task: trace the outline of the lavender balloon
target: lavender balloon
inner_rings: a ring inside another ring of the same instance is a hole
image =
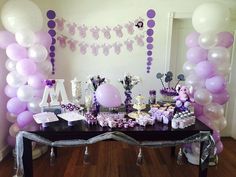
[[[191,32],[186,38],[185,43],[188,48],[197,47],[199,46],[198,41],[199,36],[200,34],[199,33],[194,31],[195,32]]]
[[[234,37],[232,33],[228,32],[221,32],[219,33],[218,34],[218,41],[217,46],[225,47],[227,48],[231,47],[234,41]]]
[[[217,103],[221,105],[224,105],[229,100],[230,96],[227,90],[223,90],[222,92],[214,94],[215,93],[212,94],[213,98],[213,102]]]
[[[17,116],[17,122],[19,126],[19,128],[23,128],[27,126],[31,123],[33,122],[33,113],[29,111],[25,111],[21,113]]]
[[[10,59],[15,60],[20,60],[26,58],[27,58],[27,49],[23,47],[16,43],[14,43],[10,44],[8,47],[7,45],[6,52],[7,55]]]
[[[216,144],[216,154],[220,154],[223,150],[223,145],[221,141],[218,141]]]
[[[105,83],[105,84],[100,85],[97,89],[95,94],[96,94],[97,101],[102,105],[102,106],[111,108],[120,106],[121,104],[121,97],[119,92],[117,88],[110,84]]]
[[[26,104],[26,103],[21,101],[16,97],[12,98],[7,102],[7,109],[9,112],[14,114],[17,115],[25,110],[27,105]]]
[[[212,77],[208,79],[206,79],[205,84],[206,88],[211,92],[214,93],[218,93],[223,91],[223,89],[224,91],[226,86],[226,82],[224,78],[225,77],[219,76],[215,76],[213,77]]]
[[[10,85],[6,85],[4,91],[5,95],[11,98],[18,96],[17,95],[17,88],[9,86]]]
[[[27,75],[31,75],[35,73],[37,68],[35,63],[32,60],[28,59],[25,59],[21,60],[17,63],[16,68],[16,69],[19,74],[27,76]]]
[[[198,63],[195,68],[195,71],[197,75],[198,76],[203,79],[206,79],[212,77],[215,73],[215,64],[214,66],[211,62],[207,61],[203,61],[199,63]]]
[[[208,51],[200,47],[193,47],[189,49],[188,50],[186,56],[189,62],[196,64],[207,59],[208,53]]]
[[[28,85],[32,87],[37,89],[44,88],[45,84],[44,81],[46,78],[43,74],[39,73],[34,74],[36,75],[32,75],[28,77]]]
[[[7,31],[0,31],[0,48],[5,49],[6,49],[7,46],[11,44],[16,42],[15,39],[14,35],[11,33]]]
[[[49,36],[48,32],[42,31],[38,32],[36,34],[36,43],[43,45],[45,47],[47,48],[45,49],[49,49],[49,48],[52,43],[52,39],[50,35]]]

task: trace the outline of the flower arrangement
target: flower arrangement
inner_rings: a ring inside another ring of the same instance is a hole
[[[88,80],[86,83],[87,83],[87,89],[89,89],[93,91],[93,101],[92,108],[91,112],[92,110],[92,115],[96,117],[100,110],[100,106],[98,102],[97,103],[97,99],[95,93],[95,92],[100,85],[102,85],[102,84],[107,82],[105,78],[106,77],[102,77],[99,75],[95,75],[97,76],[88,76],[89,79]]]
[[[132,110],[132,105],[131,107],[132,99],[131,93],[132,95],[131,89],[141,81],[140,77],[131,75],[129,73],[125,73],[124,76],[124,78],[119,80],[119,81],[123,86],[123,87],[125,90],[124,95],[125,93],[126,98],[124,104],[125,102],[125,105],[126,113],[130,113]]]
[[[119,81],[123,86],[125,90],[130,90],[141,81],[140,77],[131,75],[129,73],[125,73],[124,76],[124,78],[123,79],[119,79]]]
[[[57,83],[55,82],[57,81],[48,79],[44,81],[46,86],[51,88],[52,87]]]
[[[96,91],[98,87],[99,86],[104,83],[106,83],[106,79],[102,77],[99,75],[95,76],[88,76],[89,80],[88,78],[87,84],[88,88],[93,89],[91,90]]]
[[[184,75],[183,74],[179,74],[177,77],[178,80],[174,87],[172,85],[171,87],[171,82],[173,79],[173,73],[170,71],[168,71],[168,72],[164,74],[160,73],[157,73],[156,76],[158,80],[159,78],[163,87],[164,88],[160,89],[160,94],[163,96],[171,97],[175,96],[179,95],[178,94],[175,89],[177,85],[178,85],[180,81],[184,81],[185,79]],[[164,82],[163,82],[162,78],[164,77]],[[166,84],[164,84],[165,81]]]

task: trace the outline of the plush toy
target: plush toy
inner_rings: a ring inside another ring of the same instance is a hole
[[[185,111],[188,110],[192,102],[194,102],[193,98],[190,97],[190,95],[192,92],[192,87],[190,88],[186,87],[188,86],[183,86],[177,85],[176,88],[176,90],[178,94],[178,96],[174,97],[174,99],[176,102],[176,111],[179,112]]]

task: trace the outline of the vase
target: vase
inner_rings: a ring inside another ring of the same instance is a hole
[[[96,117],[100,111],[100,105],[97,100],[96,98],[95,91],[93,95],[93,99],[92,110],[91,111],[94,117],[95,116]]]
[[[125,90],[125,92],[124,93],[126,98],[125,99],[125,103],[124,101],[125,106],[125,110],[127,114],[131,112],[132,112],[132,103],[131,105],[132,101],[132,97],[131,94],[132,94],[131,90]]]

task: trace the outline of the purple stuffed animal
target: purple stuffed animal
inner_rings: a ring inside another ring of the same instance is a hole
[[[193,98],[190,97],[190,95],[192,92],[192,87],[190,88],[186,87],[188,86],[183,86],[177,85],[176,88],[176,90],[179,95],[175,97],[174,98],[175,102],[176,100],[176,111],[179,112],[185,111],[188,110],[192,102],[194,102]]]

